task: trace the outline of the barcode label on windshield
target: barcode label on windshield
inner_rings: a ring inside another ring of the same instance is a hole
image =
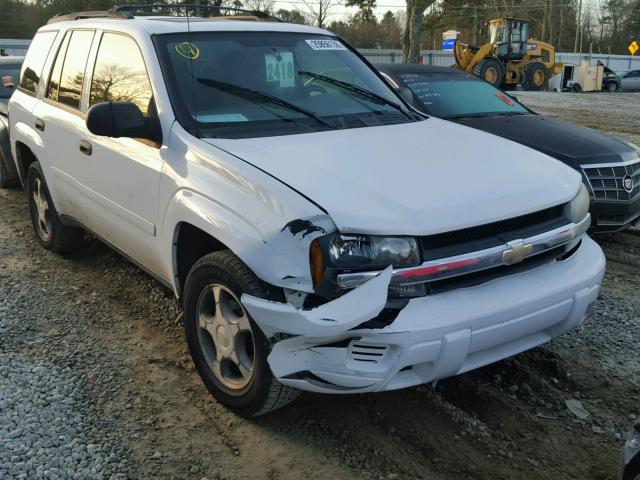
[[[315,39],[311,40],[306,40],[306,42],[312,49],[317,50],[347,50],[345,46],[340,42],[336,40],[326,39]]]

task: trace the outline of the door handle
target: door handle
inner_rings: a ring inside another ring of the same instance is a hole
[[[80,151],[84,154],[87,155],[91,155],[92,153],[92,147],[91,143],[86,140],[81,140],[79,146]]]
[[[35,118],[35,128],[41,131],[44,131],[45,129],[45,125],[44,120],[43,120],[40,118]]]

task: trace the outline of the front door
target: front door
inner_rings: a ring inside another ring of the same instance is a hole
[[[108,242],[149,269],[157,271],[157,256],[154,249],[158,222],[158,193],[161,169],[163,164],[159,145],[146,141],[127,138],[114,138],[93,135],[85,128],[74,146],[78,154],[74,158],[77,163],[74,169],[78,183],[83,192],[92,216],[85,220],[86,225]],[[104,32],[100,39],[88,89],[88,108],[99,102],[112,101],[133,102],[146,116],[157,115],[152,90],[142,55],[135,40],[124,34]]]

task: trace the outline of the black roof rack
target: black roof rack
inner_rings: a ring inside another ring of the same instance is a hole
[[[76,12],[64,14],[58,14],[48,20],[47,24],[84,19],[95,18],[106,18],[129,19],[133,18],[133,15],[125,11],[107,10],[109,11],[92,11]]]
[[[215,17],[234,16],[248,16],[266,20],[280,20],[265,12],[254,10],[250,10],[226,6],[191,4],[183,3],[185,4],[142,4],[122,5],[112,8],[111,11],[116,12],[128,13],[134,16],[166,15],[173,16]]]

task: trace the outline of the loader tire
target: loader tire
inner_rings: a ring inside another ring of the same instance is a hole
[[[544,64],[540,62],[533,62],[525,66],[523,86],[526,91],[544,91],[548,90],[549,80],[549,72]]]
[[[474,65],[473,72],[474,75],[486,81],[496,87],[500,87],[503,81],[504,75],[504,68],[501,62],[494,58],[486,58]]]

